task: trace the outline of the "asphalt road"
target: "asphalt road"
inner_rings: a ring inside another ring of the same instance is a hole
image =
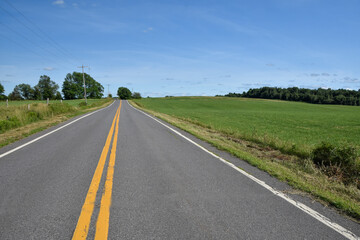
[[[323,218],[317,219],[265,188],[262,182],[281,192],[286,192],[290,198],[302,203],[335,223],[352,232],[355,239],[360,235],[360,225],[341,216],[334,211],[300,195],[294,194],[290,187],[224,152],[219,151],[192,136],[173,127],[181,134],[242,169],[260,181],[257,182],[216,158],[170,129],[133,108],[123,100],[119,119],[116,114],[119,107],[119,100],[111,106],[70,124],[65,127],[4,156],[3,154],[58,128],[59,126],[52,128],[0,149],[0,239],[70,239],[74,238],[101,239],[105,237],[112,239],[346,239],[344,235],[325,224]],[[68,124],[71,120],[60,125]]]

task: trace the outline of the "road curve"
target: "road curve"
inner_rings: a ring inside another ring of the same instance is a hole
[[[74,122],[7,155],[0,158],[0,239],[82,239],[135,239],[346,239],[346,237],[273,193],[248,177],[198,147],[153,119],[134,109],[126,102],[117,101],[109,107]],[[292,199],[303,203],[353,233],[353,239],[360,235],[359,225],[318,204],[302,196],[291,194],[291,188],[242,161],[216,149],[186,133],[177,129],[180,133],[214,153],[232,163],[273,188],[289,194]],[[0,149],[0,155],[31,141],[60,127],[58,126]],[[83,218],[82,214],[91,216]]]

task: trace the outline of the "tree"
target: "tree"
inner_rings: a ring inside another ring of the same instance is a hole
[[[40,76],[40,79],[37,85],[38,88],[41,94],[41,99],[47,99],[47,98],[51,99],[55,99],[56,94],[57,90],[59,87],[55,82],[50,79],[50,77],[43,75],[44,76]]]
[[[58,90],[55,97],[56,100],[61,100],[62,98],[61,94]]]
[[[28,84],[23,84],[25,83],[21,84],[20,84],[15,87],[19,87],[20,92],[22,99],[24,99],[28,100],[33,99],[34,91],[34,89]]]
[[[7,98],[4,94],[5,90],[3,85],[0,83],[0,100],[5,100]]]
[[[108,95],[108,98],[112,98],[112,94],[110,92]]]
[[[65,99],[74,99],[81,98],[81,96],[82,92],[81,87],[74,79],[73,75],[69,73],[68,73],[65,78],[64,82],[63,83],[62,90]]]
[[[5,88],[4,90],[4,86],[0,83],[0,93],[1,95],[4,94]]]
[[[9,94],[8,98],[11,100],[22,100],[23,98],[21,97],[20,88],[17,84],[14,88],[14,90]]]
[[[128,88],[124,87],[119,87],[117,93],[120,99],[130,99],[132,95],[130,90]]]
[[[245,97],[254,98],[277,99],[295,101],[299,101],[317,104],[333,104],[352,105],[356,105],[360,106],[360,88],[358,91],[342,89],[335,90],[329,89],[331,88],[325,89],[321,88],[315,89],[309,89],[293,87],[289,88],[263,87],[258,89],[250,89],[242,94],[236,93],[231,93],[224,95],[227,97]]]
[[[41,92],[38,86],[36,86],[34,87],[33,98],[35,100],[42,100],[42,97]]]
[[[83,77],[82,73],[78,72],[74,72],[71,74],[69,73],[67,74],[63,83],[62,90],[65,99],[77,99],[84,98]],[[89,75],[85,73],[84,75],[85,79],[85,84],[86,88],[87,98],[101,98],[103,95],[104,87],[98,82]]]
[[[139,92],[135,92],[132,94],[132,98],[137,99],[141,99],[142,98],[140,93]]]

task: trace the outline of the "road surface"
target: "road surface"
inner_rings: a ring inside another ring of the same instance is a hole
[[[341,216],[334,211],[299,195],[291,194],[291,188],[240,160],[224,152],[218,151],[209,145],[182,131],[156,120],[133,108],[125,101],[116,101],[110,106],[73,122],[74,119],[13,144],[0,149],[0,239],[188,239],[356,239],[360,234],[360,225]],[[310,213],[321,214],[318,218],[295,206],[300,202],[311,208]],[[293,201],[281,197],[284,191]],[[228,164],[224,159],[235,165]],[[211,152],[221,157],[216,157]]]

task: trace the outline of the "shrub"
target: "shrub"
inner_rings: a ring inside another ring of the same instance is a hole
[[[54,114],[58,114],[71,112],[75,110],[73,107],[66,103],[60,104],[62,103],[52,103],[54,104],[49,104],[49,108]]]
[[[32,122],[34,122],[40,119],[42,119],[42,118],[39,112],[32,111],[28,111],[30,112],[27,112],[27,121],[31,123]]]
[[[359,186],[360,170],[360,166],[357,160],[358,156],[357,151],[354,147],[350,146],[336,146],[329,143],[323,142],[312,151],[312,161],[326,174],[330,177],[336,178],[336,179],[345,183],[345,184],[354,183]]]
[[[330,143],[322,142],[321,144],[312,151],[312,159],[315,164],[319,166],[323,165],[324,166],[335,166],[350,167],[354,166],[355,163],[357,158],[357,152],[355,148],[351,146],[340,146],[342,147],[335,146]]]
[[[2,133],[6,131],[7,130],[20,126],[21,124],[20,120],[15,116],[11,117],[6,120],[0,120],[0,133]]]
[[[81,102],[77,105],[80,107],[86,107],[87,105],[87,103],[85,102]]]

